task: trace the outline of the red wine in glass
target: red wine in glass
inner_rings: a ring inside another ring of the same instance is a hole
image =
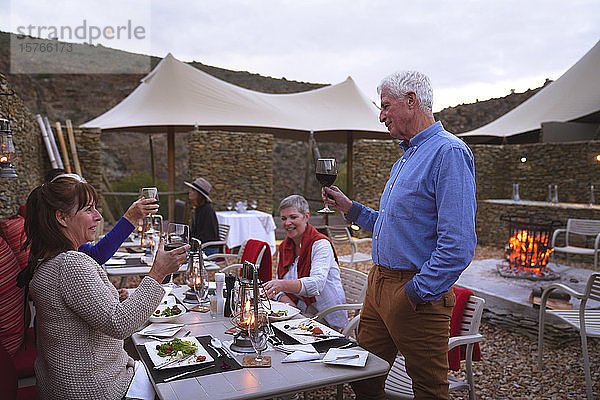
[[[316,178],[320,184],[324,187],[328,187],[332,185],[336,181],[338,171],[337,170],[336,160],[331,158],[329,159],[321,159],[321,158],[317,160],[315,168]],[[321,213],[333,213],[334,211],[330,209],[325,204],[325,207],[317,212]]]

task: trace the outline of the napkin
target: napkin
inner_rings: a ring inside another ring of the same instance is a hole
[[[107,260],[105,264],[105,265],[109,266],[114,265],[124,265],[128,262],[124,259],[120,258],[112,258],[108,260]]]
[[[286,358],[282,360],[282,363],[294,362],[305,361],[315,360],[320,358],[320,354],[317,352],[311,353],[303,351],[294,351],[293,353],[289,354]]]
[[[153,400],[155,397],[155,392],[151,382],[148,377],[146,369],[140,361],[135,361],[135,370],[133,378],[131,382],[128,390],[125,396],[126,399],[132,399]]]

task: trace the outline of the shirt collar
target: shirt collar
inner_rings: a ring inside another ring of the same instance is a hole
[[[418,146],[426,141],[438,132],[443,131],[443,127],[441,122],[437,121],[416,135],[408,141],[404,140],[399,144],[401,148],[406,151],[410,147]]]

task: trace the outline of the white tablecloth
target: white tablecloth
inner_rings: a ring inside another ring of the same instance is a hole
[[[269,244],[272,253],[274,253],[276,248],[275,235],[275,224],[272,216],[264,212],[256,210],[248,210],[242,214],[235,211],[217,211],[216,213],[219,224],[225,224],[230,226],[230,229],[227,244],[229,248],[239,246],[245,241],[249,239],[254,239],[263,241]]]

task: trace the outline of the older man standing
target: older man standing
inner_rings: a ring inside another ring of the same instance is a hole
[[[476,243],[475,224],[476,209],[474,163],[472,152],[463,142],[445,130],[440,122],[435,122],[432,112],[432,90],[428,77],[418,72],[406,71],[393,74],[383,79],[378,88],[381,99],[380,121],[386,124],[391,137],[401,140],[404,154],[393,166],[381,198],[379,212],[350,200],[337,187],[322,189],[323,202],[345,213],[346,219],[373,233],[372,254],[374,265],[369,274],[368,288],[362,311],[358,332],[358,341],[361,346],[392,363],[398,350],[405,356],[407,372],[412,379],[415,399],[448,399],[447,362],[449,323],[455,298],[451,287],[472,260]],[[352,383],[357,399],[384,398],[385,376]]]

